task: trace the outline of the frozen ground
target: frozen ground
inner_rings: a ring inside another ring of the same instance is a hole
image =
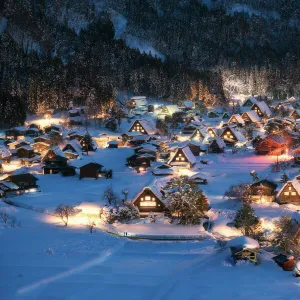
[[[229,250],[218,254],[215,249],[215,244],[213,240],[207,240],[199,242],[167,242],[133,241],[122,238],[118,238],[99,231],[90,235],[86,229],[75,228],[66,228],[56,224],[44,223],[42,214],[13,208],[11,213],[17,216],[22,222],[22,227],[13,229],[3,228],[0,232],[1,245],[0,252],[0,300],[20,299],[43,300],[119,299],[148,300],[160,299],[225,299],[287,299],[294,300],[299,299],[300,280],[292,276],[290,272],[283,272],[271,259],[271,255],[263,252],[261,265],[243,264],[232,266],[228,260]]]
[[[272,254],[263,252],[261,265],[241,264],[233,267],[228,261],[229,251],[216,254],[214,238],[193,242],[174,242],[134,241],[109,235],[97,228],[95,233],[90,234],[82,221],[70,220],[70,227],[63,227],[57,218],[20,208],[8,207],[9,213],[21,221],[21,227],[17,228],[0,227],[0,300],[28,299],[33,300],[121,299],[173,299],[225,299],[275,299],[296,300],[300,299],[300,278],[294,278],[290,272],[284,272],[271,260]],[[114,180],[98,179],[87,179],[79,180],[78,176],[70,177],[36,174],[42,192],[11,198],[15,202],[52,212],[59,203],[78,205],[84,202],[90,202],[97,207],[104,204],[103,191],[111,185],[121,199],[123,189],[129,189],[128,199],[132,199],[143,188],[159,178],[153,177],[149,171],[139,174],[125,166],[126,158],[134,153],[131,148],[101,149],[73,163],[79,165],[93,160],[113,170]],[[270,165],[275,162],[276,157],[257,156],[249,151],[241,154],[235,154],[205,155],[197,158],[197,164],[189,173],[203,172],[209,181],[208,185],[201,186],[209,198],[212,207],[210,219],[216,223],[211,233],[216,236],[231,237],[240,234],[235,230],[225,225],[233,220],[233,214],[240,204],[236,201],[223,199],[224,191],[232,184],[251,181],[250,171],[255,170],[261,178],[267,178],[278,181],[281,174],[271,172]],[[173,229],[167,225],[140,224],[138,225],[120,226],[118,230],[136,233],[156,234],[163,230],[165,234],[195,234],[202,231],[201,227],[189,228],[184,233],[182,227]],[[273,221],[281,215],[291,214],[298,208],[293,206],[280,206],[276,204],[255,204],[254,207],[258,216],[263,219],[266,228],[271,227]],[[289,170],[290,179],[300,172],[298,168]],[[11,172],[20,167],[13,164],[4,171]],[[207,160],[208,164],[199,163],[202,159]],[[39,166],[34,168],[39,173]],[[8,206],[0,202],[1,206]],[[284,156],[279,159],[288,159]]]

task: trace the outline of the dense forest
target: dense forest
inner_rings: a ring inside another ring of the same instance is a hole
[[[300,49],[297,45],[300,41],[300,31],[298,21],[300,1],[266,1],[262,0],[224,1],[215,0],[204,1],[207,5],[198,0],[64,0],[6,0],[0,2],[0,123],[7,126],[23,122],[25,108],[34,113],[48,107],[66,108],[70,100],[78,99],[90,106],[103,109],[114,101],[117,92],[124,91],[151,96],[174,102],[188,98],[201,100],[208,106],[223,103],[235,93],[254,94],[262,94],[280,98],[300,94]],[[151,44],[165,59],[161,59],[133,48],[125,42],[128,35]],[[256,13],[229,11],[238,2]],[[126,21],[121,33],[116,39],[120,18]],[[20,111],[17,119],[11,116],[16,110]]]
[[[113,24],[108,13],[104,12],[99,14],[92,5],[86,13],[86,17],[89,21],[87,26],[78,33],[67,24],[67,20],[60,22],[56,19],[58,14],[50,9],[57,7],[53,4],[47,7],[46,1],[12,1],[6,1],[2,13],[6,21],[6,29],[2,32],[0,42],[0,74],[1,98],[7,98],[7,94],[13,95],[14,101],[24,103],[18,108],[27,107],[30,112],[38,112],[47,107],[67,108],[70,100],[81,99],[86,104],[92,107],[104,108],[114,100],[117,91],[130,91],[135,94],[143,94],[163,98],[170,101],[177,101],[202,95],[207,103],[224,100],[220,72],[190,70],[183,62],[176,62],[167,59],[163,62],[159,59],[133,49],[129,48],[122,39],[116,40]],[[11,101],[1,101],[0,119],[3,125],[9,125],[16,124],[15,118],[10,118],[14,110],[8,109]]]

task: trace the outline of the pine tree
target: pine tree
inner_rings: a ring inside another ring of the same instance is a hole
[[[86,133],[83,137],[81,141],[82,149],[84,151],[88,154],[89,151],[95,151],[94,141],[93,141],[91,136],[87,131]]]
[[[255,234],[256,229],[259,224],[259,220],[257,216],[254,215],[254,210],[249,203],[244,203],[242,207],[237,211],[234,221],[234,226],[241,231],[243,235],[248,236]]]
[[[286,183],[289,179],[288,175],[285,173],[284,172],[281,176],[281,178],[280,182],[282,183]]]
[[[200,190],[197,184],[196,184],[186,176],[181,176],[172,178],[165,188],[166,194],[167,204],[167,208],[171,211],[173,215],[177,215],[179,219],[179,223],[183,225],[189,225],[200,224],[200,218],[205,216],[206,211],[207,212],[209,203],[207,198],[204,194],[202,190]]]

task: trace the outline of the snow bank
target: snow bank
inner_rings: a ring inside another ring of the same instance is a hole
[[[147,42],[137,38],[137,37],[130,35],[126,35],[125,40],[126,43],[128,47],[134,48],[138,50],[142,53],[144,52],[153,56],[153,57],[157,57],[163,60],[165,59],[165,56],[153,48],[150,43]]]
[[[231,240],[227,243],[229,247],[233,247],[235,248],[242,247],[243,249],[247,248],[248,249],[256,249],[260,247],[258,242],[257,241],[245,236],[239,236],[241,237],[237,237]]]

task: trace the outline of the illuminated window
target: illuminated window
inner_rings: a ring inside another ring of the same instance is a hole
[[[156,198],[152,197],[152,200],[155,201],[155,199]]]
[[[284,195],[287,196],[291,193],[288,192],[284,192]]]
[[[184,158],[182,156],[181,161],[184,161]]]
[[[291,194],[292,196],[296,196],[298,194],[295,192],[291,192]]]
[[[292,187],[289,187],[289,190],[292,190]]]
[[[179,157],[176,157],[176,161],[179,161]]]
[[[145,200],[143,199],[145,198],[141,198],[141,201]]]
[[[156,202],[154,201],[144,201],[146,202],[142,202],[141,201],[140,206],[145,207],[156,207]]]
[[[181,155],[183,154],[179,154],[179,157],[183,156]]]
[[[147,201],[151,200],[151,197],[150,196],[146,196],[145,199]]]

